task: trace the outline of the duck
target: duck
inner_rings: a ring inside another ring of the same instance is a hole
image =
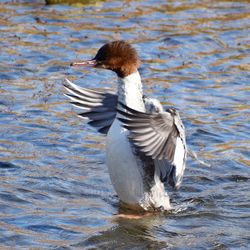
[[[93,59],[71,63],[71,66],[88,67],[113,71],[117,76],[117,91],[99,90],[81,87],[66,79],[64,86],[66,90],[65,94],[70,100],[71,104],[82,110],[78,115],[83,118],[88,119],[88,124],[97,129],[98,132],[106,136],[106,161],[112,185],[122,203],[132,209],[147,211],[167,211],[173,209],[170,203],[169,186],[178,189],[181,185],[185,169],[187,154],[187,149],[185,131],[179,112],[174,107],[163,107],[159,100],[145,96],[143,92],[143,86],[140,74],[138,70],[141,63],[137,52],[132,45],[125,41],[121,40],[109,42],[103,45],[97,52]]]

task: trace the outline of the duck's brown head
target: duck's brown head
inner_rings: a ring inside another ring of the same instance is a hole
[[[138,67],[139,67],[140,61],[137,54],[136,50],[128,43],[124,41],[116,41],[105,44],[98,51],[95,57],[91,60],[80,62],[76,62],[71,65],[86,66],[92,66],[92,67],[108,69],[114,71],[118,76],[122,78],[136,72]]]

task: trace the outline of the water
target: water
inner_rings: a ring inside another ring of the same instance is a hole
[[[30,1],[0,1],[0,117],[0,249],[94,249],[98,248],[143,249],[250,249],[250,155],[249,151],[250,135],[250,89],[249,85],[250,69],[250,35],[249,26],[250,5],[248,1],[131,1],[98,1],[83,5],[45,5],[42,0]],[[200,159],[211,164],[210,168],[188,159],[183,185],[179,191],[172,191],[170,195],[175,208],[173,212],[130,219],[117,216],[124,212],[111,185],[105,163],[105,137],[96,133],[75,115],[74,109],[67,102],[62,85],[65,77],[84,87],[115,88],[116,76],[111,72],[102,70],[73,68],[69,66],[72,61],[91,58],[103,43],[119,39],[129,40],[136,48],[142,60],[140,70],[145,86],[145,93],[158,98],[165,104],[179,108],[187,130],[187,141],[190,149],[196,151]]]

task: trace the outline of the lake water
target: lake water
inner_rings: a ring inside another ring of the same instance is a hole
[[[250,51],[250,3],[246,1],[132,1],[93,1],[88,4],[64,5],[46,5],[42,0],[30,1],[5,1],[0,1],[0,206],[0,249],[193,249],[250,249]],[[179,191],[170,191],[172,203],[175,209],[170,213],[152,215],[133,219],[119,216],[124,211],[111,185],[105,161],[105,137],[97,133],[74,114],[76,110],[67,102],[62,85],[66,77],[81,86],[92,88],[116,88],[116,77],[114,73],[102,70],[73,68],[69,66],[72,61],[91,58],[103,43],[119,39],[128,40],[138,51],[142,61],[140,69],[146,94],[158,98],[164,104],[174,106],[179,109],[185,125],[189,148],[195,151],[201,160],[209,163],[211,167],[204,166],[189,157],[182,186]]]

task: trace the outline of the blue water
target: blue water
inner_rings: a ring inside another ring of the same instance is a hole
[[[249,84],[250,72],[249,24],[250,4],[246,1],[156,1],[98,1],[83,5],[45,5],[42,0],[30,1],[0,1],[0,183],[0,249],[97,249],[250,249],[250,88]],[[62,84],[66,77],[83,87],[116,89],[116,75],[104,70],[73,68],[69,66],[72,61],[91,58],[103,43],[119,39],[127,40],[137,49],[142,61],[140,69],[146,94],[160,99],[163,104],[174,106],[179,109],[185,124],[189,148],[197,152],[199,158],[212,166],[207,168],[189,157],[181,190],[170,192],[172,204],[175,208],[173,212],[131,219],[119,216],[125,212],[111,185],[105,161],[105,137],[97,133],[76,116],[75,111],[64,95]]]

